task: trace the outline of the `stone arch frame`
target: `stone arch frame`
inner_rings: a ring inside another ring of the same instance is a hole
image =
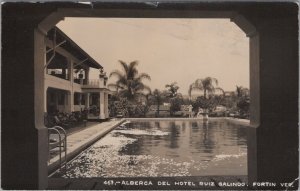
[[[94,16],[101,10],[102,16],[108,16],[109,11],[114,12],[116,17],[121,17],[120,13],[126,13],[130,16],[132,8],[138,16],[153,15],[157,17],[169,15],[182,9],[183,16],[193,18],[200,14],[208,14],[212,19],[218,13],[230,12],[235,11],[252,23],[259,35],[254,35],[250,41],[250,47],[260,47],[254,51],[250,51],[250,60],[258,65],[250,64],[250,72],[256,73],[258,78],[250,79],[251,94],[259,97],[251,96],[251,105],[255,104],[258,107],[251,107],[251,113],[257,114],[250,117],[253,128],[249,128],[249,136],[253,137],[253,141],[248,143],[248,153],[254,158],[249,162],[248,169],[249,179],[267,182],[293,182],[299,175],[299,136],[299,114],[298,106],[299,98],[299,59],[298,4],[294,2],[204,2],[200,0],[196,2],[178,3],[173,2],[151,3],[127,3],[123,2],[109,3],[94,2],[88,5],[77,3],[3,3],[2,8],[2,72],[2,99],[1,103],[2,107],[1,141],[2,145],[1,170],[2,188],[9,189],[47,189],[47,165],[44,161],[47,153],[44,139],[47,137],[47,132],[42,123],[41,108],[38,103],[44,103],[40,88],[43,88],[43,82],[36,79],[42,79],[41,64],[35,64],[44,62],[44,58],[35,53],[43,50],[43,35],[47,32],[43,30],[43,24],[56,23],[55,18],[63,19],[62,15],[56,14],[61,10],[77,10],[77,15]],[[237,21],[242,18],[237,16],[233,18],[239,26],[242,22]],[[89,10],[84,13],[79,10]]]
[[[37,44],[35,47],[42,46],[42,42],[38,43],[38,41],[42,40],[44,35],[55,25],[66,17],[130,17],[134,18],[138,17],[142,18],[195,18],[199,19],[204,18],[229,18],[231,22],[233,22],[244,32],[246,36],[250,38],[250,42],[249,46],[250,52],[249,58],[250,72],[250,95],[251,103],[250,108],[251,124],[252,128],[257,128],[260,122],[259,119],[259,76],[256,70],[259,66],[258,53],[258,48],[259,35],[254,25],[246,19],[243,15],[233,11],[210,11],[192,12],[190,15],[185,13],[187,11],[172,11],[168,12],[164,11],[157,17],[157,13],[154,13],[141,10],[130,10],[132,11],[124,10],[107,10],[103,11],[84,9],[58,9],[57,12],[51,14],[39,24],[36,30],[35,40]],[[247,167],[251,166],[249,176],[249,180],[256,180],[256,167],[253,162],[256,160],[255,149],[250,147],[248,150],[252,149],[254,151],[247,155],[250,162]],[[36,79],[38,79],[41,72],[41,65],[36,70]],[[43,89],[41,84],[37,84],[35,87],[37,91]],[[38,112],[36,112],[36,120],[39,121],[40,117]],[[39,65],[41,60],[36,60],[35,66]],[[250,137],[252,145],[254,140],[253,137]],[[36,100],[35,104],[38,105],[40,100]],[[38,54],[37,50],[34,54]],[[42,58],[41,54],[38,58]],[[40,91],[35,93],[40,94]]]

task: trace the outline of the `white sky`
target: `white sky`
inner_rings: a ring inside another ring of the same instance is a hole
[[[187,94],[189,85],[198,78],[204,78],[208,76],[217,78],[220,86],[226,91],[234,91],[236,85],[240,85],[249,88],[249,41],[245,34],[233,23],[226,19],[164,19],[124,18],[67,18],[56,25],[61,29],[83,49],[91,56],[103,66],[108,75],[112,70],[121,69],[118,60],[122,60],[128,63],[135,60],[139,60],[138,70],[149,74],[153,80],[144,82],[152,88],[164,89],[165,84],[176,81],[180,87],[179,91],[183,94]],[[90,78],[98,78],[98,71],[93,71]],[[115,80],[116,79],[109,79],[109,83]]]

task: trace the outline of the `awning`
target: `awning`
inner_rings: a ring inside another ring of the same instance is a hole
[[[82,49],[71,39],[57,27],[53,27],[48,33],[47,36],[49,40],[53,41],[55,32],[56,30],[56,42],[57,44],[61,42],[66,41],[66,42],[61,44],[60,47],[64,49],[74,56],[76,58],[79,60],[84,61],[84,65],[86,65],[90,67],[98,69],[103,68],[103,67],[97,62],[89,55]]]

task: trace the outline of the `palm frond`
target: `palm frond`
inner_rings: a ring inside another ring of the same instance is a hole
[[[225,92],[222,88],[218,87],[214,89],[217,90],[218,90],[222,92],[223,96],[225,96]]]
[[[117,84],[120,86],[128,86],[128,80],[123,76],[124,77],[119,78],[116,83]]]
[[[149,94],[151,94],[151,88],[149,86],[145,85],[144,86],[144,90],[148,91]]]
[[[129,91],[127,90],[129,89],[123,89],[119,91],[119,94],[122,98],[123,97],[129,98],[131,96]]]
[[[122,78],[124,75],[121,71],[117,70],[115,70],[111,72],[109,76],[109,77],[116,76],[118,78]]]
[[[116,84],[113,84],[111,83],[106,86],[109,88],[118,88],[120,87]]]
[[[113,83],[107,85],[107,87],[112,91],[114,91],[119,92],[119,91],[124,89],[124,87],[120,86],[117,84],[111,84]]]
[[[139,81],[143,79],[151,80],[151,79],[150,75],[149,75],[145,73],[142,73],[135,79]]]
[[[136,67],[138,65],[138,61],[134,61],[130,63],[128,67],[127,76],[128,79],[135,79],[137,74],[138,74],[138,71]]]
[[[125,64],[127,63],[121,60],[119,60],[120,65],[121,63],[122,68],[126,74],[127,73],[128,73],[129,68],[127,64]]]
[[[137,67],[138,63],[139,64],[137,60],[130,62],[129,67],[129,69],[133,69]]]
[[[218,80],[215,78],[211,77],[207,77],[203,79],[203,82],[209,84],[213,85],[214,83],[217,87],[218,83]]]

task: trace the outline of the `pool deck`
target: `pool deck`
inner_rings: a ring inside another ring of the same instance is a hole
[[[79,131],[73,133],[67,136],[67,160],[69,161],[85,149],[112,130],[114,128],[119,125],[125,121],[125,119],[119,119],[115,120],[112,120],[96,124]],[[58,168],[59,166],[59,155],[58,155],[48,161],[48,172],[52,172]],[[64,157],[64,152],[62,155],[62,160]]]

